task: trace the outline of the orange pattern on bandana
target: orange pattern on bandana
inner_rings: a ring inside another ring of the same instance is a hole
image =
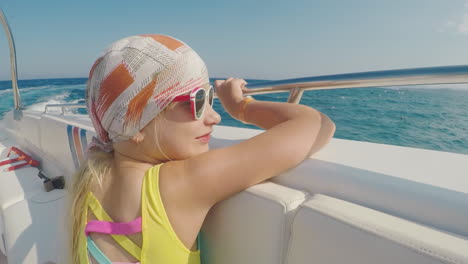
[[[130,124],[136,124],[141,118],[144,109],[148,101],[151,97],[154,91],[154,89],[156,85],[157,79],[152,80],[148,85],[147,84],[143,90],[130,101],[127,112],[125,117],[124,126],[128,126]]]
[[[134,80],[133,78],[123,63],[117,66],[104,80],[101,85],[100,90],[100,95],[99,95],[102,99],[100,106],[98,109],[98,113],[101,119],[104,112],[106,112],[111,104],[117,99],[120,94],[132,84]]]
[[[167,36],[161,35],[148,34],[142,36],[154,38],[153,39],[156,41],[164,45],[168,48],[174,51],[175,50],[180,47],[184,45],[183,43],[173,38]]]

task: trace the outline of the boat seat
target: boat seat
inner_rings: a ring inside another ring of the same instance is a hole
[[[467,175],[468,167],[467,155],[437,151],[338,139],[333,139],[327,146],[318,153],[295,168],[271,179],[275,183],[297,189],[303,189],[310,193],[318,193],[334,197],[412,221],[416,222],[463,236],[468,237],[468,179]]]
[[[86,144],[91,141],[94,132],[92,128],[78,125],[61,118],[50,115],[44,115],[40,121],[41,139],[40,139],[43,152],[59,166],[64,172],[66,182],[71,182],[70,180],[72,176],[79,167],[80,164],[85,157]]]
[[[9,231],[5,224],[5,210],[11,206],[35,194],[42,190],[42,181],[37,177],[31,177],[31,175],[37,175],[39,169],[32,167],[26,167],[13,171],[6,172],[2,170],[10,165],[0,166],[0,244],[0,251],[6,255],[5,235],[6,231]],[[0,159],[5,159],[9,148],[12,146],[11,142],[1,141],[0,146],[1,154]]]
[[[63,202],[64,190],[56,190],[48,193],[44,191],[43,182],[37,175],[39,171],[37,168],[28,166],[12,171],[3,171],[3,165],[0,169],[0,259],[8,257],[8,263],[39,263],[37,260],[43,260],[40,264],[47,260],[52,260],[57,258],[56,248],[60,248],[64,241],[59,241],[62,236],[58,235],[63,232],[64,228],[58,228],[59,223],[63,218],[63,211],[64,205],[58,206],[58,203]],[[13,142],[0,142],[1,159],[5,158],[7,151]],[[55,237],[51,243],[50,237]],[[51,218],[55,211],[56,216]]]
[[[6,172],[0,167],[0,259],[8,259],[8,263],[67,263],[62,258],[67,255],[56,253],[66,251],[66,245],[65,212],[66,190],[44,191],[43,180],[38,177],[39,169],[27,166],[13,171]],[[35,158],[44,158],[30,151],[39,150],[43,143],[53,148],[44,148],[48,155],[55,154],[51,151],[57,150],[64,144],[59,142],[59,133],[53,133],[53,130],[68,125],[49,118],[42,119],[25,114],[20,122],[16,122],[17,128],[20,133],[26,134],[26,138],[21,138],[14,145],[24,150]],[[13,142],[6,140],[0,142],[1,159],[5,158],[9,147],[13,146]],[[54,155],[53,158],[62,162],[66,162],[66,153],[58,156]],[[41,142],[47,134],[51,137],[49,141]]]
[[[295,212],[298,206],[308,198],[307,193],[289,188],[265,181],[231,197],[219,203],[211,209],[203,225],[201,235],[201,249],[202,263],[212,263],[235,264],[241,263],[270,264],[283,264],[290,233],[290,225]]]
[[[461,237],[440,231],[358,205],[324,195],[316,195],[301,205],[294,219],[286,264],[325,263],[329,264],[340,263],[379,263],[383,264],[404,263],[425,264],[438,263],[468,263],[468,240]]]
[[[27,166],[14,171],[4,172],[2,168],[0,175],[0,182],[2,183],[0,186],[0,209],[3,211],[12,205],[21,201],[37,193],[44,191],[43,186],[43,182],[40,178],[36,176],[40,171],[36,168]]]
[[[38,192],[28,194],[28,197],[1,210],[5,232],[2,236],[5,243],[5,254],[9,263],[67,263],[66,258],[68,236],[66,230],[67,213],[64,209],[68,203],[64,198],[65,190],[55,190],[51,192],[45,192],[41,186]],[[21,168],[19,171],[26,170]]]

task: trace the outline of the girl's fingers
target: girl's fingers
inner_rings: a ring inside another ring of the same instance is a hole
[[[215,88],[222,86],[225,82],[225,80],[215,80],[214,84],[215,86]]]

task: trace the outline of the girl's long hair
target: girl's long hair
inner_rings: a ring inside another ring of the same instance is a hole
[[[104,176],[108,174],[111,168],[113,159],[113,152],[109,153],[94,148],[88,152],[88,157],[81,165],[77,172],[74,174],[72,186],[70,192],[70,200],[71,202],[69,218],[71,236],[69,248],[69,263],[80,264],[79,253],[78,251],[80,243],[81,233],[84,232],[86,221],[84,212],[88,209],[85,208],[87,195],[91,188],[100,187],[102,186]]]
[[[107,153],[97,148],[93,148],[88,152],[87,157],[81,165],[77,172],[73,175],[72,186],[70,190],[70,204],[69,223],[71,235],[69,242],[69,258],[68,263],[77,264],[81,264],[78,250],[80,244],[81,234],[84,233],[85,225],[88,219],[84,219],[85,216],[87,193],[92,190],[101,189],[104,177],[110,174],[114,157],[113,152]],[[158,148],[162,155],[169,161],[171,160],[161,148],[159,136],[160,129],[155,128],[156,138],[155,140]],[[161,119],[165,119],[165,113],[174,107],[176,103],[171,103],[155,117],[156,120]]]

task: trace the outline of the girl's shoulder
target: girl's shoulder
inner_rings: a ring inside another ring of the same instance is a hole
[[[198,200],[193,197],[193,189],[188,185],[189,181],[185,180],[191,175],[185,173],[182,162],[174,161],[157,165],[151,168],[151,173],[146,176],[152,177],[152,194],[156,199],[155,204],[159,204],[161,210],[162,218],[166,220],[171,224],[167,227],[175,233],[177,238],[187,250],[196,250],[196,241],[198,234],[210,207],[203,204],[198,203]]]

